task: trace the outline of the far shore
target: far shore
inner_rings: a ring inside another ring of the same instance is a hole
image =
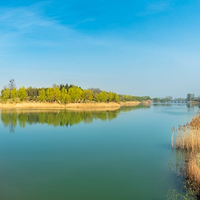
[[[141,102],[137,101],[133,101],[129,102],[125,102],[115,103],[116,102],[102,103],[95,102],[87,103],[77,103],[61,104],[57,103],[39,102],[30,102],[12,103],[0,103],[0,109],[57,109],[76,110],[87,110],[106,111],[108,110],[113,111],[118,109],[122,106],[136,106],[140,104],[149,104],[152,102],[148,101]]]

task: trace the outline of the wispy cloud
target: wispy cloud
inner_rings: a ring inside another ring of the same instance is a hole
[[[138,16],[144,16],[149,15],[156,14],[160,13],[165,12],[171,9],[171,6],[169,1],[158,1],[154,3],[148,3],[144,11],[139,13],[138,12]]]
[[[31,47],[29,46],[45,47],[54,46],[52,47],[70,48],[70,46],[82,45],[83,46],[91,45],[94,46],[101,46],[108,45],[99,39],[89,36],[78,31],[67,25],[63,25],[60,21],[55,18],[51,18],[45,15],[45,8],[48,4],[48,2],[36,4],[30,6],[16,7],[6,7],[0,8],[0,49],[1,55],[8,55],[8,50],[11,46],[20,47]],[[95,21],[95,18],[86,18],[78,23],[85,23]],[[3,52],[4,50],[5,54]]]

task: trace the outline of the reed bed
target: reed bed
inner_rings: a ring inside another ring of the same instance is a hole
[[[179,125],[178,129],[172,128],[172,141],[171,143],[172,147],[176,146],[176,148],[181,149],[188,150],[192,152],[195,152],[200,151],[200,115],[199,113],[190,121],[192,122],[185,124],[187,125]]]
[[[172,128],[172,135],[171,142],[172,150],[174,147],[178,150],[185,151],[188,155],[186,160],[185,158],[185,176],[189,183],[190,184],[197,195],[200,195],[200,113],[198,113],[191,121],[191,122],[184,125],[180,125],[179,124],[178,129]]]
[[[193,190],[194,188],[195,193],[199,195],[200,193],[200,154],[194,154],[196,155],[192,155],[189,160],[187,170],[187,177],[189,181],[192,185]]]

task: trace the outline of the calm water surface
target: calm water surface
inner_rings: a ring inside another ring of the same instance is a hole
[[[138,200],[142,199],[146,200],[159,200],[166,199],[169,189],[174,189],[181,190],[183,179],[177,177],[175,171],[171,170],[170,164],[171,154],[171,127],[188,122],[195,113],[198,108],[190,107],[186,105],[153,105],[150,107],[126,108],[117,111],[107,112],[76,112],[53,110],[55,111],[41,111],[37,110],[21,111],[4,110],[0,111],[0,199],[5,200],[107,200]]]

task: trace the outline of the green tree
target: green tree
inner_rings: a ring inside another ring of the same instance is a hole
[[[43,87],[39,92],[39,100],[42,102],[46,100],[46,96],[45,89]]]
[[[115,102],[119,102],[119,97],[115,92],[114,94],[113,101]]]
[[[113,92],[109,92],[108,94],[108,98],[109,102],[115,101],[114,100],[114,93]]]
[[[53,89],[51,88],[47,88],[46,93],[46,100],[50,102],[54,101],[53,100]]]
[[[21,101],[25,100],[25,99],[28,95],[25,87],[21,87],[20,89],[19,87],[18,93],[18,97],[19,97]]]
[[[55,101],[59,101],[60,99],[60,90],[58,86],[57,86],[53,88],[53,100]]]
[[[99,94],[95,94],[95,97],[98,102],[107,102],[108,98],[108,93],[105,91],[100,92]]]
[[[93,91],[92,91],[88,89],[87,90],[83,90],[83,97],[84,101],[92,101],[93,97]]]
[[[83,93],[82,89],[78,88],[80,87],[74,86],[70,88],[69,87],[68,94],[70,95],[72,103],[73,102],[77,102],[81,100],[82,99],[82,95]]]
[[[11,99],[14,101],[16,101],[17,95],[17,89],[15,88],[13,88],[10,93],[11,93],[10,96],[11,94]]]
[[[8,98],[9,100],[10,94],[10,90],[8,88],[4,88],[1,92],[1,97],[3,101],[7,102]]]
[[[64,86],[61,91],[60,98],[60,100],[61,102],[67,104],[65,103],[70,103],[71,101],[70,95],[68,93],[67,95],[67,90]]]

